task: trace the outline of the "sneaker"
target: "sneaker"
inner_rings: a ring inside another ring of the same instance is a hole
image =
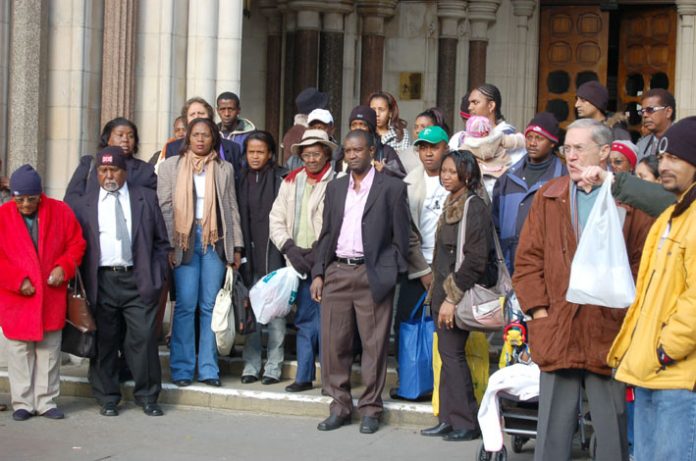
[[[41,416],[51,419],[57,420],[66,418],[64,412],[60,409],[56,407],[54,407],[41,414]]]
[[[12,416],[13,420],[18,421],[25,421],[34,416],[34,414],[24,409],[20,409],[15,411],[14,411]]]

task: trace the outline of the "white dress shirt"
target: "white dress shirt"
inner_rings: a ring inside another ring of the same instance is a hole
[[[104,189],[100,188],[98,207],[99,241],[100,241],[100,266],[133,266],[132,258],[128,260],[124,259],[121,253],[121,243],[116,236],[116,219],[115,215],[116,211],[116,198]],[[129,235],[132,243],[132,226],[131,209],[128,186],[125,182],[119,191],[118,199],[122,207],[126,221]]]

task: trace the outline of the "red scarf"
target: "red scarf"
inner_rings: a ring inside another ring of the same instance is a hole
[[[291,172],[285,177],[285,181],[291,183],[295,181],[295,179],[300,172],[305,171],[308,178],[313,180],[316,182],[320,182],[326,172],[331,166],[330,162],[327,162],[323,169],[317,173],[312,173],[307,170],[304,166],[296,169]]]

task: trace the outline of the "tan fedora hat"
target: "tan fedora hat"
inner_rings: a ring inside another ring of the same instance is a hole
[[[307,129],[304,133],[301,141],[298,143],[292,145],[291,148],[292,153],[299,156],[300,151],[302,147],[317,144],[321,144],[325,145],[329,147],[333,150],[336,149],[337,145],[329,140],[328,134],[325,131],[317,129]]]

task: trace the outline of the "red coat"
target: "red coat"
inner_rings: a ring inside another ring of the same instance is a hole
[[[70,208],[62,202],[49,198],[42,193],[38,213],[39,232],[38,255],[34,246],[25,223],[14,202],[10,201],[0,207],[0,324],[6,337],[13,340],[32,341],[41,341],[45,332],[61,330],[64,326],[66,315],[67,281],[73,278],[77,267],[81,262],[86,246],[79,223]],[[58,288],[50,287],[47,283],[50,273],[57,266],[63,267],[66,281]],[[29,297],[21,295],[19,290],[23,281],[27,276],[36,290],[34,295]]]

